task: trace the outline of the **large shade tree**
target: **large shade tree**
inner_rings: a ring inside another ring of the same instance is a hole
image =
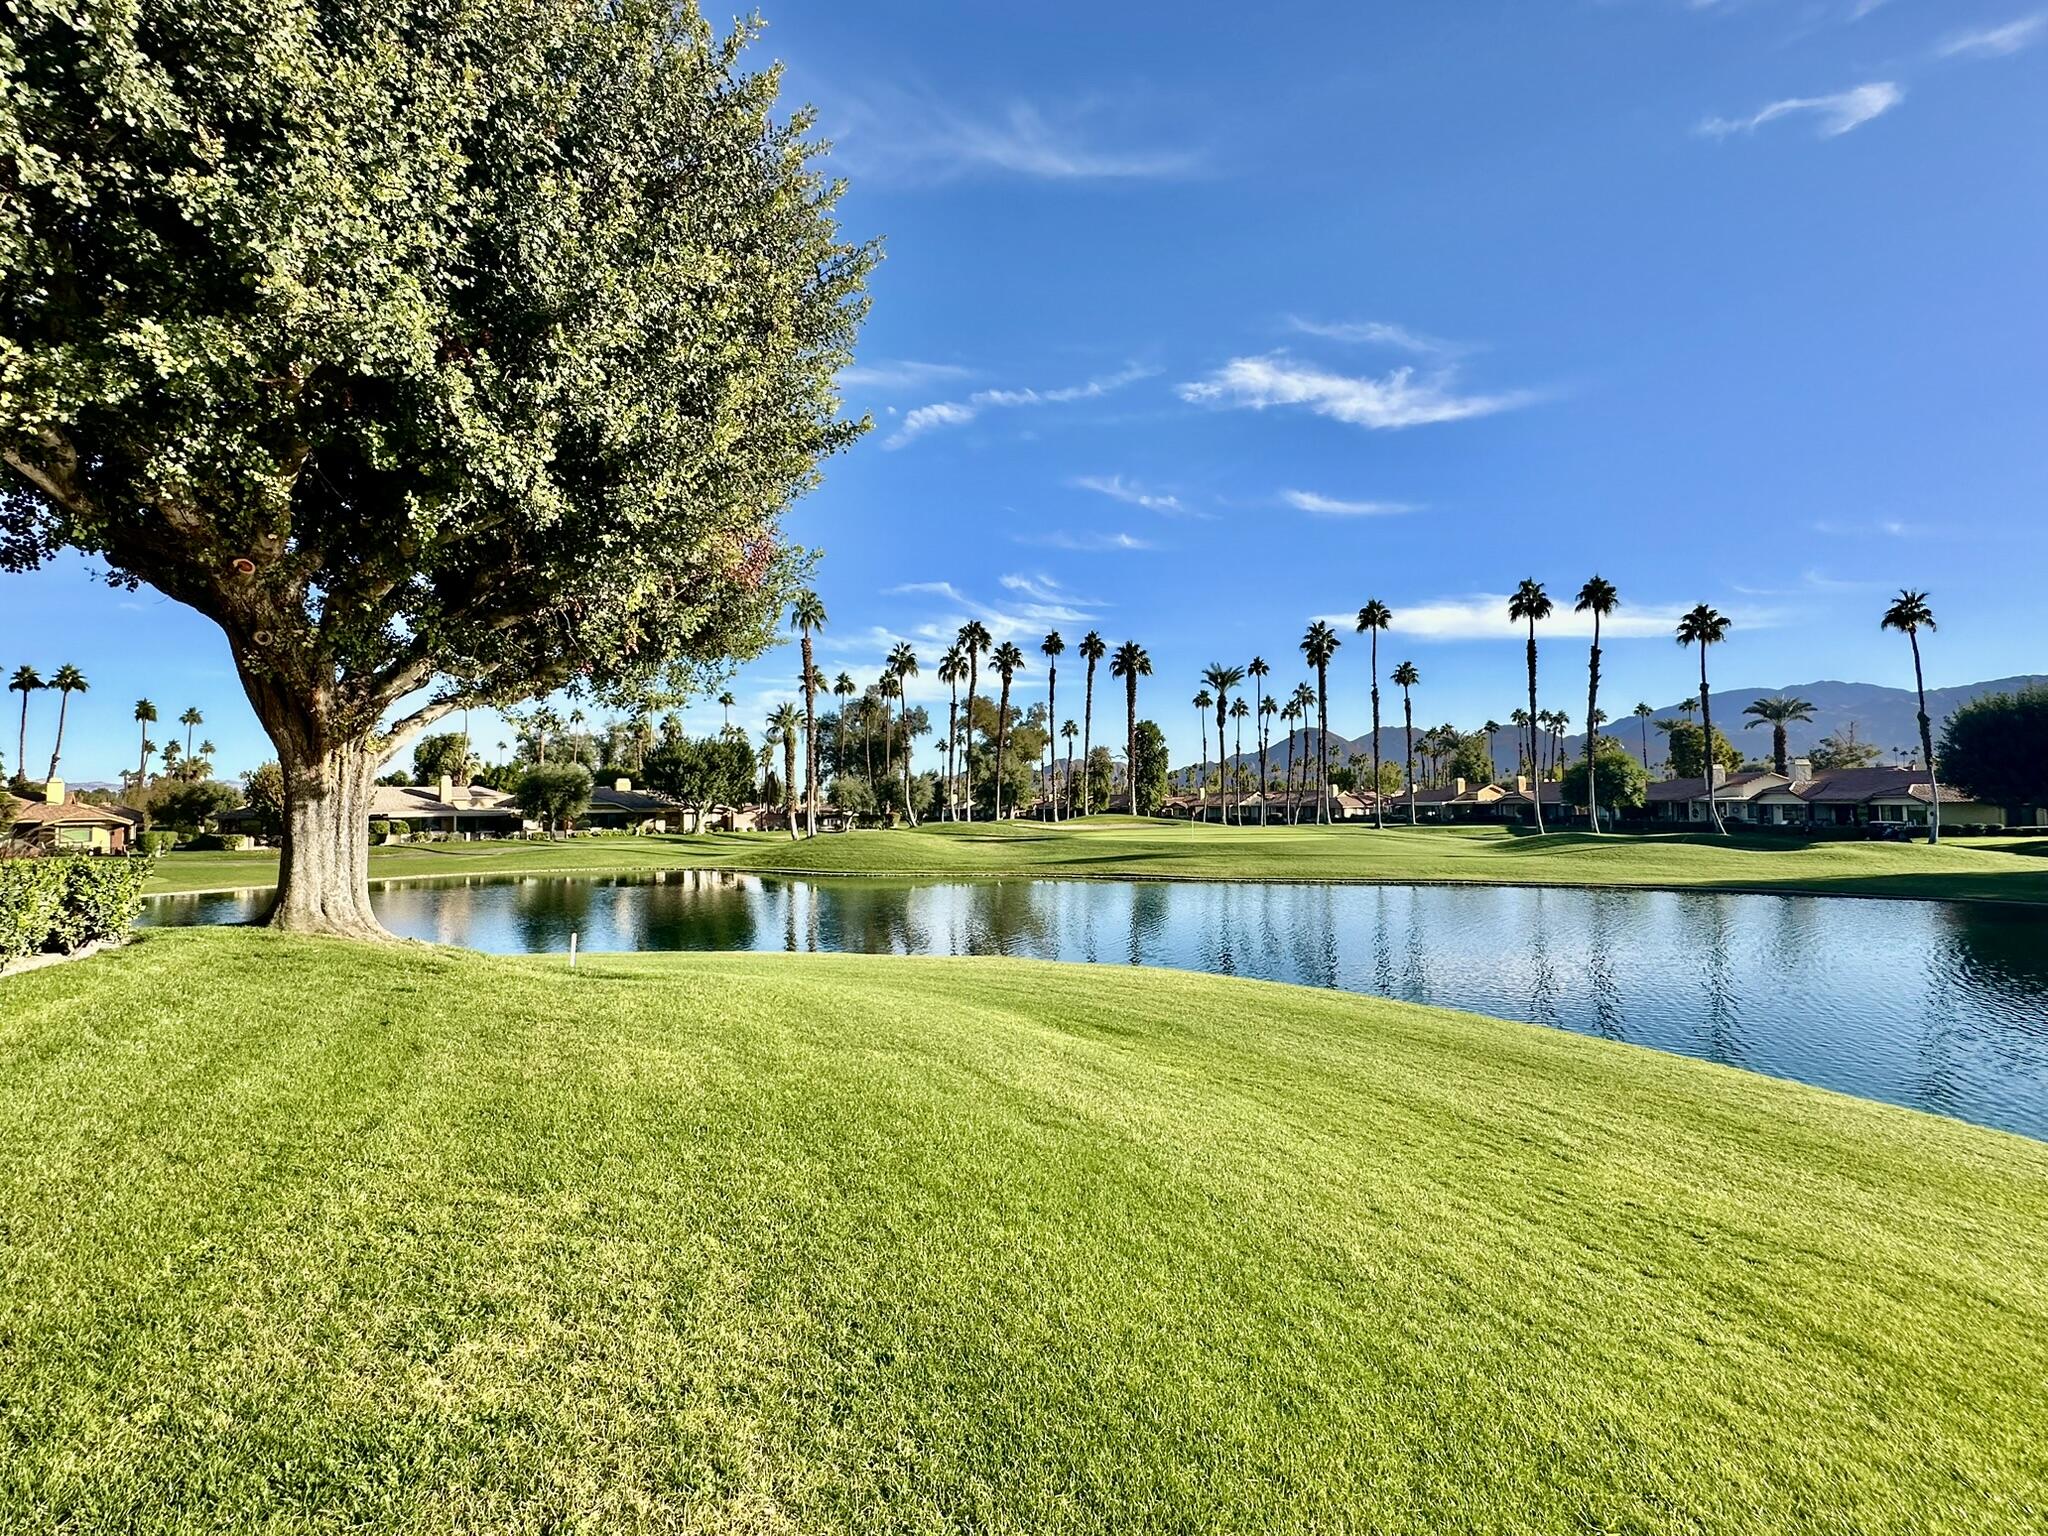
[[[752,28],[714,35],[688,0],[350,0],[209,0],[141,6],[11,6],[0,88],[0,565],[25,569],[69,546],[102,557],[116,582],[147,583],[220,624],[253,709],[277,748],[287,788],[276,924],[298,930],[381,936],[366,897],[367,804],[375,766],[448,711],[556,691],[624,698],[766,645],[791,581],[777,515],[861,429],[841,417],[832,379],[848,358],[874,253],[839,238],[806,113],[777,112],[778,72],[742,66]]]

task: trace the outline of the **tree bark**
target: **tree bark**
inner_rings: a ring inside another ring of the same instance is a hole
[[[1706,647],[1703,642],[1700,647],[1700,666],[1701,672],[1700,695],[1705,753],[1705,771],[1709,814],[1715,833],[1727,836],[1727,830],[1719,811],[1715,787],[1716,754],[1714,750],[1706,656]]]
[[[360,737],[337,746],[322,743],[313,732],[272,730],[273,740],[279,749],[285,796],[279,883],[268,926],[291,933],[386,941],[392,937],[372,912],[368,888],[369,810],[377,757]]]
[[[1924,678],[1916,629],[1908,629],[1915,669],[1918,704],[1917,722],[1923,751],[1929,797],[1929,844],[1938,844],[1940,833],[1940,810],[1939,789],[1931,733],[1931,722],[1925,707]]]
[[[1092,649],[1087,664],[1084,694],[1084,715],[1082,741],[1083,778],[1082,783],[1082,814],[1084,818],[1091,813],[1090,789],[1088,781],[1091,761],[1092,735],[1092,695],[1096,661]]]
[[[1534,634],[1534,617],[1528,620],[1529,628],[1526,657],[1529,689],[1529,750],[1532,779],[1531,792],[1534,823],[1538,835],[1544,834],[1541,803],[1542,796],[1541,761],[1537,721],[1538,663],[1537,645]]]
[[[1589,694],[1586,743],[1587,781],[1587,798],[1590,830],[1597,835],[1600,831],[1597,800],[1597,697],[1600,674],[1600,614],[1596,607],[1593,614],[1594,629],[1589,661]]]

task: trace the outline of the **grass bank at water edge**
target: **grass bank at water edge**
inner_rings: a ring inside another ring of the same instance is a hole
[[[582,965],[197,931],[152,933],[120,953],[0,982],[0,1524],[6,1530],[1489,1531],[2034,1533],[2042,1528],[2048,1457],[2048,1146],[1597,1040],[1343,995],[1166,972],[844,956],[587,957]]]

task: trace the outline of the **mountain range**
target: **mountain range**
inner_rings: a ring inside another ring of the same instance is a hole
[[[1787,727],[1791,755],[1805,755],[1825,737],[1854,725],[1856,737],[1879,747],[1885,761],[1900,761],[1918,754],[1917,700],[1913,690],[1837,680],[1823,680],[1775,688],[1753,687],[1714,688],[1712,698],[1716,728],[1749,758],[1768,759],[1771,748],[1770,726],[1744,718],[1743,709],[1756,700],[1780,695],[1802,699],[1814,706],[1814,719]],[[1926,701],[1937,743],[1946,717],[1964,704],[1985,695],[2048,685],[2048,675],[2023,675],[1929,690]],[[1656,708],[1649,720],[1640,722],[1629,713],[1635,701],[1602,706],[1620,717],[1602,728],[1639,753],[1646,733],[1652,768],[1664,762],[1663,740],[1654,722],[1681,718],[1683,701]],[[1371,752],[1371,732],[1349,739],[1332,730],[1330,740],[1335,762]],[[1503,774],[1512,772],[1518,760],[1515,728],[1504,721],[1496,745],[1496,763]],[[1402,727],[1382,725],[1381,758],[1399,762],[1403,750]],[[1312,728],[1295,732],[1297,758],[1315,756],[1318,733]],[[1276,736],[1268,757],[1278,772],[1285,769],[1286,737]],[[1566,756],[1583,751],[1584,737],[1582,732],[1565,737]],[[1230,758],[1256,769],[1256,751]],[[1417,734],[1436,722],[1418,715]]]

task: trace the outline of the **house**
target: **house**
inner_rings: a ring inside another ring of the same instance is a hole
[[[131,837],[139,828],[139,818],[125,807],[100,806],[70,800],[64,780],[53,778],[44,783],[42,801],[19,803],[10,832],[10,839],[42,850],[100,854],[121,854],[127,851]]]
[[[695,812],[672,797],[644,789],[635,789],[630,779],[621,777],[610,786],[593,788],[588,808],[574,819],[578,828],[659,832],[694,830]]]
[[[1444,822],[1495,819],[1498,815],[1497,807],[1510,792],[1502,785],[1491,783],[1474,785],[1464,778],[1455,778],[1447,785],[1414,789],[1412,800],[1418,820]],[[1405,815],[1412,797],[1405,793],[1387,796],[1388,812]]]
[[[1533,821],[1539,804],[1544,814],[1554,820],[1561,819],[1564,808],[1562,785],[1556,780],[1532,781],[1525,776],[1517,776],[1512,787],[1499,786],[1501,792],[1486,803],[1488,815],[1502,820]]]
[[[436,785],[376,786],[373,790],[368,814],[371,821],[404,821],[411,833],[435,832],[464,837],[518,835],[530,825],[510,794],[478,784],[456,786],[449,775],[441,775]]]
[[[1789,776],[1761,770],[1724,776],[1717,768],[1712,798],[1725,824],[1808,829],[1850,828],[1877,825],[1927,827],[1932,802],[1922,769],[1899,765],[1815,772],[1804,758],[1793,761]],[[1659,822],[1703,823],[1710,819],[1706,781],[1697,778],[1650,785],[1647,810]],[[1973,801],[1962,790],[1940,786],[1941,816],[1949,824],[2002,826],[2008,821],[2004,808]]]

